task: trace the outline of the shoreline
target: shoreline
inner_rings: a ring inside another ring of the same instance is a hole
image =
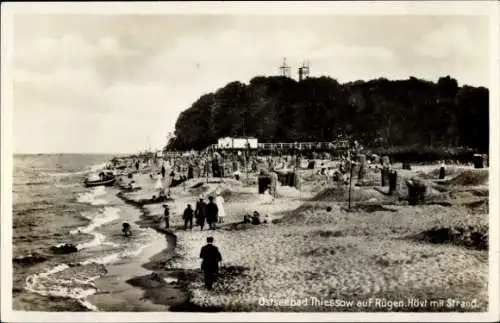
[[[141,212],[140,218],[134,223],[142,227],[149,227],[165,237],[168,246],[158,251],[158,246],[154,246],[157,252],[139,265],[149,273],[145,275],[134,275],[125,281],[131,287],[141,290],[143,294],[142,300],[146,300],[156,305],[162,305],[168,307],[167,311],[176,312],[188,311],[189,312],[217,312],[223,309],[215,307],[205,307],[197,305],[191,302],[191,296],[187,286],[187,282],[190,277],[195,274],[181,268],[170,268],[170,265],[179,257],[177,241],[178,237],[172,231],[161,228],[159,224],[152,220],[150,211],[138,202],[125,196],[123,189],[119,188],[120,192],[115,195],[126,203],[133,206]]]

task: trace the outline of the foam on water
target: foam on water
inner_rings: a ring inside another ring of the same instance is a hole
[[[100,245],[103,244],[103,243],[106,238],[103,234],[95,232],[92,234],[94,235],[94,239],[93,240],[89,242],[83,243],[77,245],[77,249],[80,250],[82,249],[95,247]]]
[[[78,244],[77,247],[78,250],[87,249],[94,247],[100,246],[101,245],[105,245],[113,247],[117,247],[120,245],[113,242],[106,241],[105,242],[106,238],[103,234],[97,232],[93,232],[94,237],[92,241],[84,243]],[[59,244],[58,247],[60,247],[65,244]]]
[[[86,273],[75,273],[71,272],[72,268],[66,264],[62,264],[41,273],[31,275],[26,278],[25,285],[25,290],[45,296],[54,296],[70,298],[77,300],[81,305],[93,311],[98,311],[97,307],[86,300],[87,297],[96,293],[95,281],[106,273],[104,265],[114,263],[124,258],[138,256],[148,245],[135,244],[133,249],[125,250],[101,257],[92,258],[79,263],[78,269]],[[66,276],[64,275],[64,271],[71,271]],[[79,268],[83,266],[84,270]],[[85,277],[78,277],[78,275],[83,276]]]
[[[106,190],[104,186],[98,186],[94,188],[89,192],[85,193],[81,193],[77,199],[78,202],[83,203],[87,203],[93,205],[102,205],[107,204],[109,203],[105,200],[101,199],[97,199],[97,197],[101,196],[106,194]]]
[[[166,277],[162,279],[164,280],[164,281],[169,284],[172,283],[177,283],[178,281],[178,279],[171,277]]]
[[[51,173],[43,172],[42,174],[52,177],[65,177],[77,175],[82,175],[90,172],[90,170],[82,170],[84,171],[67,172],[63,172]]]
[[[92,282],[101,275],[93,276],[86,280],[82,280],[75,278],[69,280],[59,279],[56,277],[62,272],[71,268],[65,264],[61,264],[45,272],[28,276],[25,283],[25,289],[31,292],[44,296],[51,296],[71,298],[76,300],[85,307],[93,311],[98,311],[97,307],[89,303],[86,298],[97,291]]]
[[[103,234],[94,231],[98,228],[119,218],[120,209],[115,207],[106,207],[102,212],[96,213],[86,213],[82,214],[83,216],[91,221],[87,226],[78,228],[70,231],[70,234],[74,234],[83,233],[92,234],[94,237],[92,241],[79,244],[77,247],[78,250],[90,248],[99,246],[103,244],[117,246],[117,244],[110,242],[105,242],[106,238]],[[58,244],[59,247],[64,244]]]
[[[101,257],[91,258],[80,263],[83,265],[95,264],[99,264],[103,265],[110,264],[117,262],[124,258],[138,256],[145,248],[149,246],[148,244],[143,245],[138,244],[134,245],[135,249],[129,249],[114,253]]]
[[[81,184],[79,183],[75,183],[71,184],[54,184],[55,187],[62,188],[71,188],[81,186]]]
[[[83,216],[91,221],[87,226],[75,229],[69,232],[72,234],[83,233],[92,233],[96,229],[119,218],[120,209],[115,207],[106,207],[102,212],[96,213],[83,213],[82,216]]]

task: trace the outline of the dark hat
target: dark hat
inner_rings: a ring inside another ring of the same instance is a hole
[[[166,208],[170,207],[166,204],[161,205]]]
[[[209,200],[213,200],[215,198],[213,196],[209,196],[208,198]]]
[[[207,237],[207,242],[210,243],[214,241],[214,238],[212,237]]]

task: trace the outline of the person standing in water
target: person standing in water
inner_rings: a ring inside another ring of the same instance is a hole
[[[207,290],[211,290],[215,281],[216,281],[219,268],[219,264],[222,260],[222,257],[217,247],[213,245],[214,237],[207,237],[207,244],[201,248],[200,257],[202,260],[201,268],[204,273],[204,279]]]
[[[129,223],[125,222],[122,225],[122,231],[123,235],[127,237],[132,235],[131,227]]]

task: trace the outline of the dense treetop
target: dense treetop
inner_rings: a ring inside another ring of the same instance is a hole
[[[198,150],[217,142],[218,138],[228,136],[254,136],[261,142],[332,141],[340,135],[349,135],[369,147],[399,147],[403,146],[422,147],[469,147],[487,153],[489,144],[489,90],[483,87],[459,86],[456,80],[448,76],[440,78],[437,83],[411,77],[406,80],[394,80],[380,79],[339,84],[336,80],[329,77],[308,78],[300,82],[284,77],[267,77],[257,76],[247,84],[232,82],[212,93],[203,95],[178,117],[175,127],[175,138],[168,143],[168,148],[181,150],[194,149]]]

